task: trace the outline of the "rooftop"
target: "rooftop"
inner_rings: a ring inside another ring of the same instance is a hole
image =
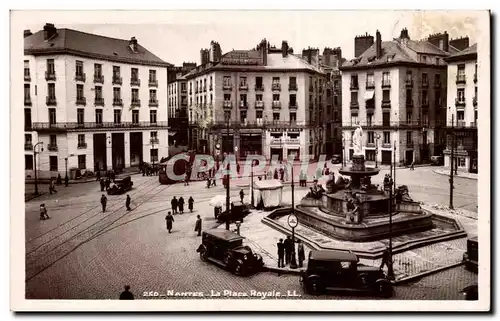
[[[309,259],[311,260],[326,261],[357,261],[358,259],[356,255],[350,252],[343,251],[327,250],[311,250]]]
[[[477,59],[477,43],[476,43],[462,51],[456,53],[452,55],[445,59],[447,61],[458,61],[472,58]]]
[[[229,241],[243,240],[245,238],[233,232],[228,230],[215,228],[215,229],[206,230],[202,233],[206,233],[217,238]]]

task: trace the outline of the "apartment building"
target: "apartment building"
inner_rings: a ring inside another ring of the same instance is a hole
[[[270,159],[275,154],[280,160],[293,154],[296,159],[302,156],[309,157],[314,154],[314,144],[312,139],[314,131],[310,124],[313,115],[308,108],[312,100],[317,99],[314,93],[319,93],[325,73],[299,57],[293,55],[293,49],[289,47],[287,42],[283,40],[281,48],[272,47],[264,38],[253,50],[234,50],[201,65],[187,75],[189,100],[189,120],[198,127],[197,148],[200,152],[218,154],[219,147],[224,152],[235,153],[237,157],[242,158],[250,154],[260,154]]]
[[[406,164],[426,162],[434,155],[441,155],[445,147],[446,133],[443,125],[446,121],[446,101],[447,67],[444,59],[460,51],[453,44],[460,45],[461,41],[450,41],[447,32],[431,35],[426,39],[417,41],[411,40],[407,29],[403,29],[398,38],[383,42],[380,32],[376,32],[375,43],[370,35],[355,37],[355,51],[360,52],[369,45],[358,57],[347,62],[340,68],[342,72],[342,105],[343,141],[345,157],[350,159],[353,153],[352,146],[352,133],[359,124],[364,129],[363,142],[366,161],[377,161],[383,164],[389,164],[394,161],[394,150],[396,164]]]
[[[448,100],[447,126],[450,134],[454,134],[455,140],[454,165],[458,169],[477,173],[478,141],[477,132],[478,110],[478,78],[477,43],[460,52],[452,55],[445,59],[448,64],[447,72],[448,76],[447,88],[448,92],[447,96]],[[447,146],[444,154],[445,166],[450,167],[452,135],[448,135]]]
[[[24,32],[25,144],[26,175],[33,176],[33,158],[35,145],[37,154],[37,168],[41,177],[63,176],[69,170],[70,174],[75,170],[89,171],[116,169],[139,165],[140,161],[150,162],[168,155],[167,90],[167,69],[170,65],[147,50],[133,37],[129,40],[111,38],[70,29],[59,29],[48,23],[43,29],[33,34],[28,30]]]

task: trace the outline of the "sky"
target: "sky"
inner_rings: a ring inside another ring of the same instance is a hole
[[[177,65],[187,62],[200,63],[200,48],[208,48],[211,40],[219,42],[223,53],[236,49],[252,49],[264,38],[279,48],[285,39],[297,54],[307,47],[317,47],[322,52],[324,47],[341,47],[343,56],[347,59],[354,59],[354,37],[369,32],[373,37],[378,29],[383,41],[398,37],[402,28],[407,28],[411,39],[416,40],[424,38],[430,34],[447,31],[452,39],[468,35],[472,46],[482,34],[476,26],[477,16],[473,11],[300,11],[236,11],[146,12],[135,13],[131,12],[95,13],[82,12],[77,14],[60,11],[49,13],[35,13],[25,20],[24,29],[29,29],[33,32],[41,30],[46,22],[54,23],[57,28],[69,28],[116,38],[129,39],[134,36],[140,44],[165,61]],[[108,21],[104,25],[97,21]]]

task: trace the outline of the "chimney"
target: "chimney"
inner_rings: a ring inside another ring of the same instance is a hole
[[[200,64],[203,65],[207,64],[209,61],[209,50],[207,49],[201,49],[200,52]]]
[[[355,57],[359,57],[362,54],[374,44],[374,37],[366,33],[365,35],[357,36],[355,38],[355,44],[354,42],[355,48]]]
[[[25,38],[33,34],[32,33],[28,28],[28,30],[24,30],[24,34],[23,32],[24,38]]]
[[[323,53],[323,64],[327,66],[330,66],[332,62],[331,55],[332,57],[332,53],[333,53],[331,48],[325,47]]]
[[[264,38],[260,43],[258,47],[261,54],[262,60],[262,62],[264,66],[267,65],[267,53],[269,46],[266,39]]]
[[[57,30],[54,25],[55,24],[50,23],[46,23],[46,24],[43,29],[44,31],[44,40],[46,41],[50,39],[56,35],[57,31]]]
[[[382,55],[382,45],[381,35],[379,31],[377,29],[376,34],[376,58],[379,59]]]
[[[138,43],[136,38],[135,37],[131,37],[130,42],[129,40],[129,45],[131,48],[133,52],[137,52]]]
[[[306,60],[307,62],[311,64],[312,55],[311,50],[311,48],[307,48],[309,49],[303,49],[302,54],[302,58]]]
[[[283,57],[287,57],[289,51],[289,47],[287,41],[282,41],[282,48],[281,46],[282,55]]]
[[[449,36],[446,30],[443,34],[441,33],[433,34],[429,35],[428,40],[428,42],[432,43],[434,45],[444,51],[447,52],[449,51]]]
[[[402,39],[410,39],[409,34],[407,28],[405,28],[401,30],[400,37]]]
[[[450,45],[461,51],[462,51],[469,47],[469,37],[467,36],[463,37],[462,37],[450,40],[449,45]]]
[[[334,63],[333,66],[338,68],[339,67],[341,66],[342,60],[342,51],[340,47],[338,47],[334,49],[333,50]]]

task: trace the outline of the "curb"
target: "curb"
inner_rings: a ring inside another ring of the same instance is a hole
[[[431,270],[419,273],[419,274],[414,275],[397,280],[391,282],[392,284],[397,285],[401,285],[423,277],[443,271],[452,268],[457,267],[464,264],[463,260],[462,262],[459,262],[444,266]]]
[[[250,187],[250,184],[236,184],[237,187]],[[291,185],[291,181],[286,181],[288,182],[282,182],[283,187],[284,186]],[[315,181],[311,180],[309,182],[309,180],[305,182],[307,183],[311,183],[311,184]],[[296,181],[295,180],[294,184],[298,184],[300,182]],[[300,186],[296,186],[296,188],[301,188]],[[307,188],[305,187],[304,187],[302,188]],[[319,183],[319,180],[318,181]]]
[[[36,195],[33,194],[28,197],[25,197],[25,202],[31,201],[32,200],[45,194],[45,192],[40,192],[38,193],[40,194]]]
[[[478,180],[478,178],[468,177],[469,176],[454,175],[454,177],[457,177],[467,179],[474,180]],[[434,173],[444,176],[449,176],[449,173],[444,173],[440,172],[437,168],[435,171],[434,169]]]
[[[283,274],[300,275],[300,273],[305,269],[303,268],[292,269],[288,268],[281,268],[265,266],[263,268],[263,272],[266,272],[277,273],[278,275]]]
[[[72,180],[68,181],[69,186],[70,185],[75,184],[80,184],[94,182],[98,182],[95,177],[94,178],[85,180]],[[129,176],[141,174],[142,173],[131,173],[129,174],[122,174],[116,175],[117,180],[118,179],[123,176]],[[29,179],[31,180],[25,180],[25,184],[35,184],[34,180],[33,180]],[[38,183],[39,185],[48,184],[48,182],[43,181],[39,181]],[[63,182],[59,185],[56,184],[56,186],[63,186],[64,184],[64,182]]]

